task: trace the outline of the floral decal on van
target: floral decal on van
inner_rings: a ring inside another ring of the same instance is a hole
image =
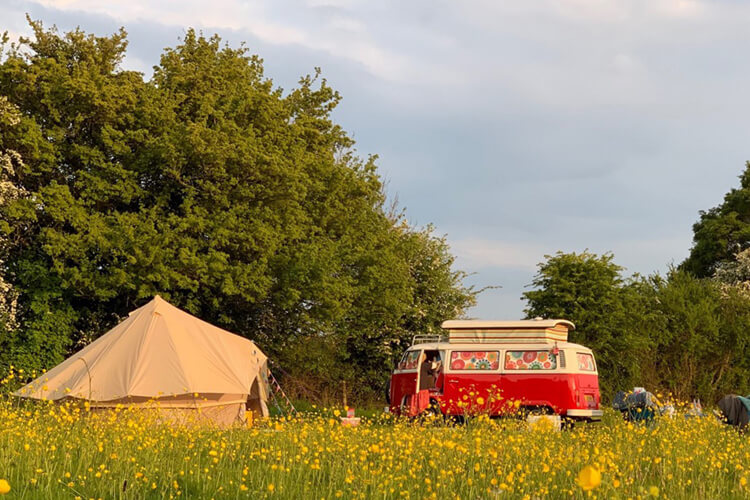
[[[398,365],[398,370],[416,370],[418,365],[418,361],[421,351],[407,351]]]
[[[450,369],[454,370],[497,370],[499,367],[499,351],[453,351],[451,355]]]
[[[545,350],[535,350],[533,351],[507,351],[505,355],[505,370],[551,370],[557,367],[556,357]]]
[[[593,357],[591,354],[585,353],[577,353],[578,364],[579,370],[586,371],[595,371],[595,367]]]

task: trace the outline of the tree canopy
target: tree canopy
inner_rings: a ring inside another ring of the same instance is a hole
[[[628,390],[635,386],[644,386],[653,391],[663,391],[682,399],[698,397],[711,402],[723,394],[734,392],[745,394],[750,390],[750,364],[744,355],[750,336],[750,297],[745,286],[723,283],[715,279],[697,278],[687,271],[672,269],[664,276],[657,274],[646,277],[636,275],[624,278],[622,268],[614,263],[612,254],[597,255],[585,251],[581,253],[558,253],[539,265],[539,270],[532,284],[536,288],[524,294],[528,304],[526,312],[529,317],[566,318],[576,323],[576,330],[570,334],[570,340],[592,348],[597,358],[601,388],[605,399],[617,390]],[[737,272],[727,273],[735,279]]]
[[[545,256],[546,261],[539,264],[537,274],[531,284],[535,289],[522,294],[527,301],[526,313],[528,317],[562,318],[572,320],[577,327],[569,336],[570,340],[587,346],[595,351],[601,375],[600,379],[605,392],[609,392],[614,381],[632,378],[637,369],[637,361],[627,354],[637,340],[629,335],[630,329],[622,330],[628,321],[628,307],[636,307],[637,297],[630,294],[632,288],[626,287],[622,275],[623,268],[614,263],[612,253],[598,255],[585,251],[580,253],[567,253],[559,252],[553,256]]]
[[[694,236],[692,249],[689,256],[683,263],[681,267],[699,277],[710,277],[721,263],[732,261],[735,254],[750,247],[750,161],[740,177],[740,186],[727,193],[722,204],[707,211],[700,211],[700,220],[693,225]]]
[[[20,113],[18,123],[0,122],[0,150],[16,151],[25,162],[3,172],[9,183],[28,194],[0,205],[7,279],[18,292],[20,328],[3,341],[4,362],[34,369],[50,367],[83,343],[88,342],[157,293],[199,317],[253,339],[278,358],[289,373],[320,373],[323,380],[333,370],[368,387],[384,378],[397,348],[416,331],[436,328],[443,319],[460,315],[474,300],[474,291],[464,286],[445,241],[428,228],[414,228],[385,208],[386,198],[374,157],[358,158],[351,137],[330,117],[341,98],[317,70],[286,93],[264,75],[262,60],[245,49],[225,46],[218,36],[207,37],[189,29],[180,44],[164,51],[151,79],[120,67],[128,47],[125,30],[103,38],[76,30],[63,34],[31,21],[34,38],[1,47],[0,95]],[[304,346],[321,350],[313,360]]]

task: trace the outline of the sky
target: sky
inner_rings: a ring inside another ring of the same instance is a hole
[[[433,224],[437,235],[446,235],[458,268],[469,273],[467,285],[496,287],[482,293],[468,316],[485,319],[515,319],[524,316],[522,298],[545,255],[573,251],[612,252],[627,274],[662,272],[687,257],[698,212],[716,206],[737,181],[749,156],[750,65],[746,62],[750,47],[750,3],[737,0],[486,0],[442,1],[279,0],[264,2],[249,0],[106,0],[0,0],[0,30],[15,36],[29,34],[25,14],[65,31],[76,27],[103,36],[125,26],[130,42],[124,68],[142,71],[148,79],[164,47],[176,46],[188,27],[219,35],[234,47],[242,43],[265,60],[266,75],[286,90],[316,67],[344,99],[333,116],[355,139],[360,156],[375,154],[391,200],[397,200],[414,226]]]

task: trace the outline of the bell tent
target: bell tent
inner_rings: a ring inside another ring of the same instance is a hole
[[[195,418],[220,425],[244,422],[246,409],[258,415],[267,416],[267,358],[252,341],[216,327],[185,312],[156,296],[152,301],[130,313],[128,318],[87,346],[15,393],[16,396],[56,401],[72,398],[88,401],[92,408],[138,407],[156,408],[169,419],[179,421]]]

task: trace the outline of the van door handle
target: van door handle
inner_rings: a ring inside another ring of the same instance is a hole
[[[458,379],[449,379],[448,382],[451,383],[457,383],[459,382]]]

